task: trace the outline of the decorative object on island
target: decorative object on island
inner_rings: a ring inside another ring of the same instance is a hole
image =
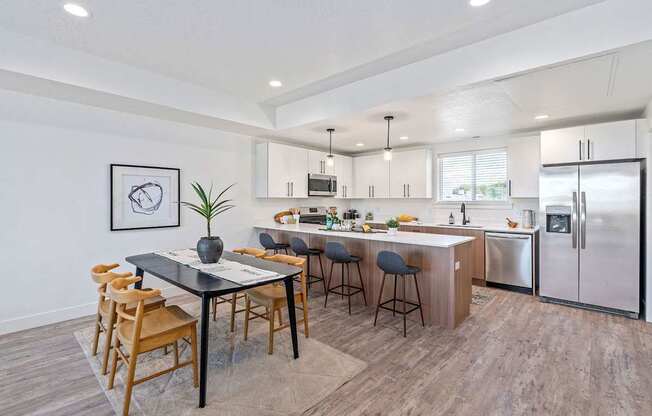
[[[235,205],[227,204],[232,201],[231,199],[220,200],[225,193],[236,184],[232,184],[220,192],[216,198],[212,200],[213,185],[209,190],[208,195],[198,182],[193,182],[191,186],[201,201],[200,205],[187,202],[180,202],[185,206],[194,211],[206,219],[207,229],[207,236],[201,238],[197,244],[197,252],[200,259],[204,264],[218,262],[223,252],[223,243],[220,237],[211,235],[211,221],[217,216],[235,207]]]
[[[400,225],[399,221],[395,218],[391,218],[386,221],[386,223],[388,230],[388,235],[396,235],[397,232]]]
[[[284,219],[285,217],[293,215],[291,211],[287,210],[288,211],[281,211],[274,215],[274,221],[277,223],[282,224],[284,223]]]
[[[172,168],[130,165],[116,164],[110,164],[110,231],[136,230],[141,229],[175,227],[180,227],[179,191],[180,187],[180,169]]]
[[[292,214],[293,219],[295,224],[299,224],[300,222],[300,212],[299,208],[290,208],[290,211]]]
[[[384,160],[389,161],[393,160],[392,159],[392,149],[390,146],[390,123],[394,118],[395,117],[389,115],[384,117],[384,118],[387,122],[387,144],[385,148],[384,149]]]

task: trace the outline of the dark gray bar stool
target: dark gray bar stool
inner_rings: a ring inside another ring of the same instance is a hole
[[[284,250],[286,255],[288,253],[288,249],[291,245],[284,243],[276,243],[273,239],[270,234],[266,233],[261,233],[259,236],[260,245],[261,244],[265,250],[272,250],[274,254],[278,254],[279,250]]]
[[[321,256],[323,252],[323,250],[315,248],[309,248],[302,239],[295,237],[291,239],[290,244],[292,251],[298,256],[306,256],[307,260],[307,279],[308,289],[309,291],[313,282],[323,281],[324,293],[328,292],[327,291],[325,277]],[[310,257],[315,256],[318,258],[321,271],[321,276],[311,275],[311,266]]]
[[[342,244],[335,242],[328,242],[326,246],[325,254],[327,258],[331,260],[331,266],[328,284],[326,293],[324,306],[326,307],[329,293],[333,293],[341,295],[343,300],[345,295],[348,299],[348,310],[351,315],[351,296],[361,292],[366,306],[367,304],[363,281],[359,263],[363,258],[351,255]],[[342,264],[341,284],[332,288],[331,287],[333,268],[337,264]],[[349,265],[355,262],[359,275],[360,287],[354,286],[350,284],[350,270]],[[347,281],[345,285],[344,281],[344,274],[345,264],[347,272]],[[342,289],[338,293],[337,289]],[[344,292],[345,287],[348,290]]]
[[[393,317],[398,313],[403,315],[403,329],[404,337],[406,337],[406,322],[408,314],[418,309],[420,312],[422,325],[425,326],[419,291],[417,275],[421,270],[418,267],[406,265],[405,261],[399,254],[388,251],[380,251],[377,257],[377,265],[384,273],[377,304],[374,321],[374,327],[376,325],[379,309],[382,308],[393,312]],[[394,297],[381,303],[384,286],[387,275],[394,275]],[[406,300],[406,279],[413,276],[416,289],[418,304],[413,303]],[[397,293],[397,280],[399,275],[402,279],[403,291],[403,299],[399,299],[403,304],[402,311],[396,310]],[[392,308],[384,306],[391,301],[393,304]],[[406,310],[406,305],[412,305],[411,310]]]

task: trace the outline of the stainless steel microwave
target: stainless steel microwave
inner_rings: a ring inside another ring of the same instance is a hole
[[[336,176],[332,175],[316,174],[308,174],[308,196],[335,196],[337,193],[337,180]]]

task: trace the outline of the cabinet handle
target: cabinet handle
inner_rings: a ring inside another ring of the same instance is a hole
[[[512,194],[512,181],[510,180],[508,180],[508,194],[511,198]]]
[[[372,197],[376,198],[375,197],[375,185],[372,185]]]
[[[294,184],[295,183],[291,182],[291,196],[294,196],[293,186]]]
[[[591,141],[589,140],[587,140],[587,160],[591,160]]]
[[[582,141],[580,140],[578,141],[579,147],[579,160],[583,160],[582,149]]]
[[[286,194],[289,198],[290,194],[290,184],[288,181],[286,184]]]
[[[403,184],[403,196],[405,199],[406,195],[406,186],[407,185]]]
[[[407,184],[407,193],[408,199],[411,195],[410,194],[410,184]]]

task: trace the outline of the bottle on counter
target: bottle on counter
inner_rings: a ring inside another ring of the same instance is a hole
[[[451,225],[453,225],[455,221],[454,217],[452,213],[452,211],[449,216],[449,222],[447,222]]]

